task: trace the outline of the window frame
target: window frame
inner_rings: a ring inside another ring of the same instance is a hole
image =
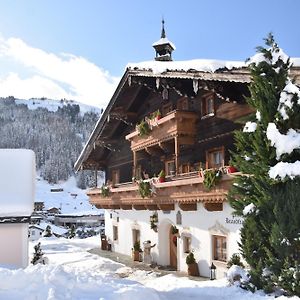
[[[202,119],[205,118],[216,115],[215,114],[215,97],[214,93],[209,93],[211,94],[204,95],[201,100],[201,117]],[[210,104],[211,102],[211,106]]]
[[[166,160],[165,163],[165,172],[166,176],[171,176],[176,174],[176,168],[175,159],[169,159],[171,160]],[[174,165],[174,167],[173,174],[170,173],[170,168],[169,166],[172,162]]]
[[[227,236],[219,235],[212,235],[212,245],[213,247],[212,252],[213,260],[223,262],[227,262]],[[224,246],[225,244],[225,248]]]
[[[221,147],[213,148],[206,151],[206,169],[217,168],[217,169],[220,168],[224,167],[225,163],[225,150],[224,146]],[[216,153],[220,153],[221,155],[221,162],[218,164],[214,162],[212,164],[212,160],[211,157]]]

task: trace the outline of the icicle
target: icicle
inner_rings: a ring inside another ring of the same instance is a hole
[[[130,88],[132,82],[131,81],[131,76],[129,76],[128,79],[128,84]]]
[[[193,89],[195,94],[197,94],[198,90],[198,81],[199,80],[195,79],[193,81]]]
[[[156,78],[156,88],[158,91],[160,84],[160,79],[158,78]]]
[[[165,86],[162,92],[162,96],[163,100],[167,100],[169,98],[168,91],[168,90]]]

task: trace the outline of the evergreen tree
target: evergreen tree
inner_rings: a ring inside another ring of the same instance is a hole
[[[299,265],[299,227],[300,213],[298,196],[300,192],[299,171],[294,171],[300,160],[300,89],[289,79],[290,60],[278,46],[271,35],[266,40],[267,48],[258,47],[258,53],[251,59],[249,64],[252,80],[250,87],[250,97],[246,100],[256,111],[256,122],[247,122],[243,130],[236,133],[236,149],[232,157],[232,162],[244,175],[237,178],[228,196],[231,205],[234,209],[236,214],[244,217],[244,223],[241,232],[241,241],[240,246],[242,254],[251,268],[251,280],[256,288],[263,288],[268,292],[277,287],[283,288],[289,294],[300,294],[292,286],[299,283],[299,278],[292,283],[282,282],[283,278],[290,278],[291,274],[287,271],[293,268],[298,275]],[[290,142],[294,147],[286,148]]]
[[[76,231],[74,223],[70,228],[69,231],[68,235],[70,239],[74,238],[76,235]]]
[[[47,225],[45,231],[44,237],[51,237],[52,235],[51,226],[49,225]]]
[[[31,261],[31,263],[35,265],[36,264],[40,262],[42,257],[43,257],[44,254],[41,249],[41,243],[39,242],[38,244],[34,246],[34,255]]]

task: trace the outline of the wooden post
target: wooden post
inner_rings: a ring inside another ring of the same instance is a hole
[[[174,140],[175,148],[175,161],[176,175],[178,175],[179,171],[179,164],[178,160],[179,152],[179,147],[178,138],[176,135]]]
[[[136,177],[136,173],[135,175],[136,172],[137,164],[137,152],[135,151],[133,151],[133,168],[132,177]]]
[[[95,171],[95,188],[97,188],[98,179],[98,175],[97,177],[98,174],[97,173],[98,171],[96,166]]]

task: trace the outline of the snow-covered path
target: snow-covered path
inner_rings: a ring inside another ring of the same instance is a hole
[[[96,247],[99,243],[99,236],[83,240],[77,239],[72,240],[51,238],[41,238],[42,249],[49,260],[49,265],[42,265],[30,266],[25,269],[11,270],[0,268],[0,300],[63,300],[68,299],[127,300],[188,300],[197,299],[206,300],[228,299],[232,300],[245,299],[274,299],[276,298],[246,292],[236,287],[227,287],[225,280],[199,282],[172,275],[159,277],[157,273],[138,270],[134,270],[116,262],[91,254],[86,250]],[[32,250],[34,244],[30,244]]]

